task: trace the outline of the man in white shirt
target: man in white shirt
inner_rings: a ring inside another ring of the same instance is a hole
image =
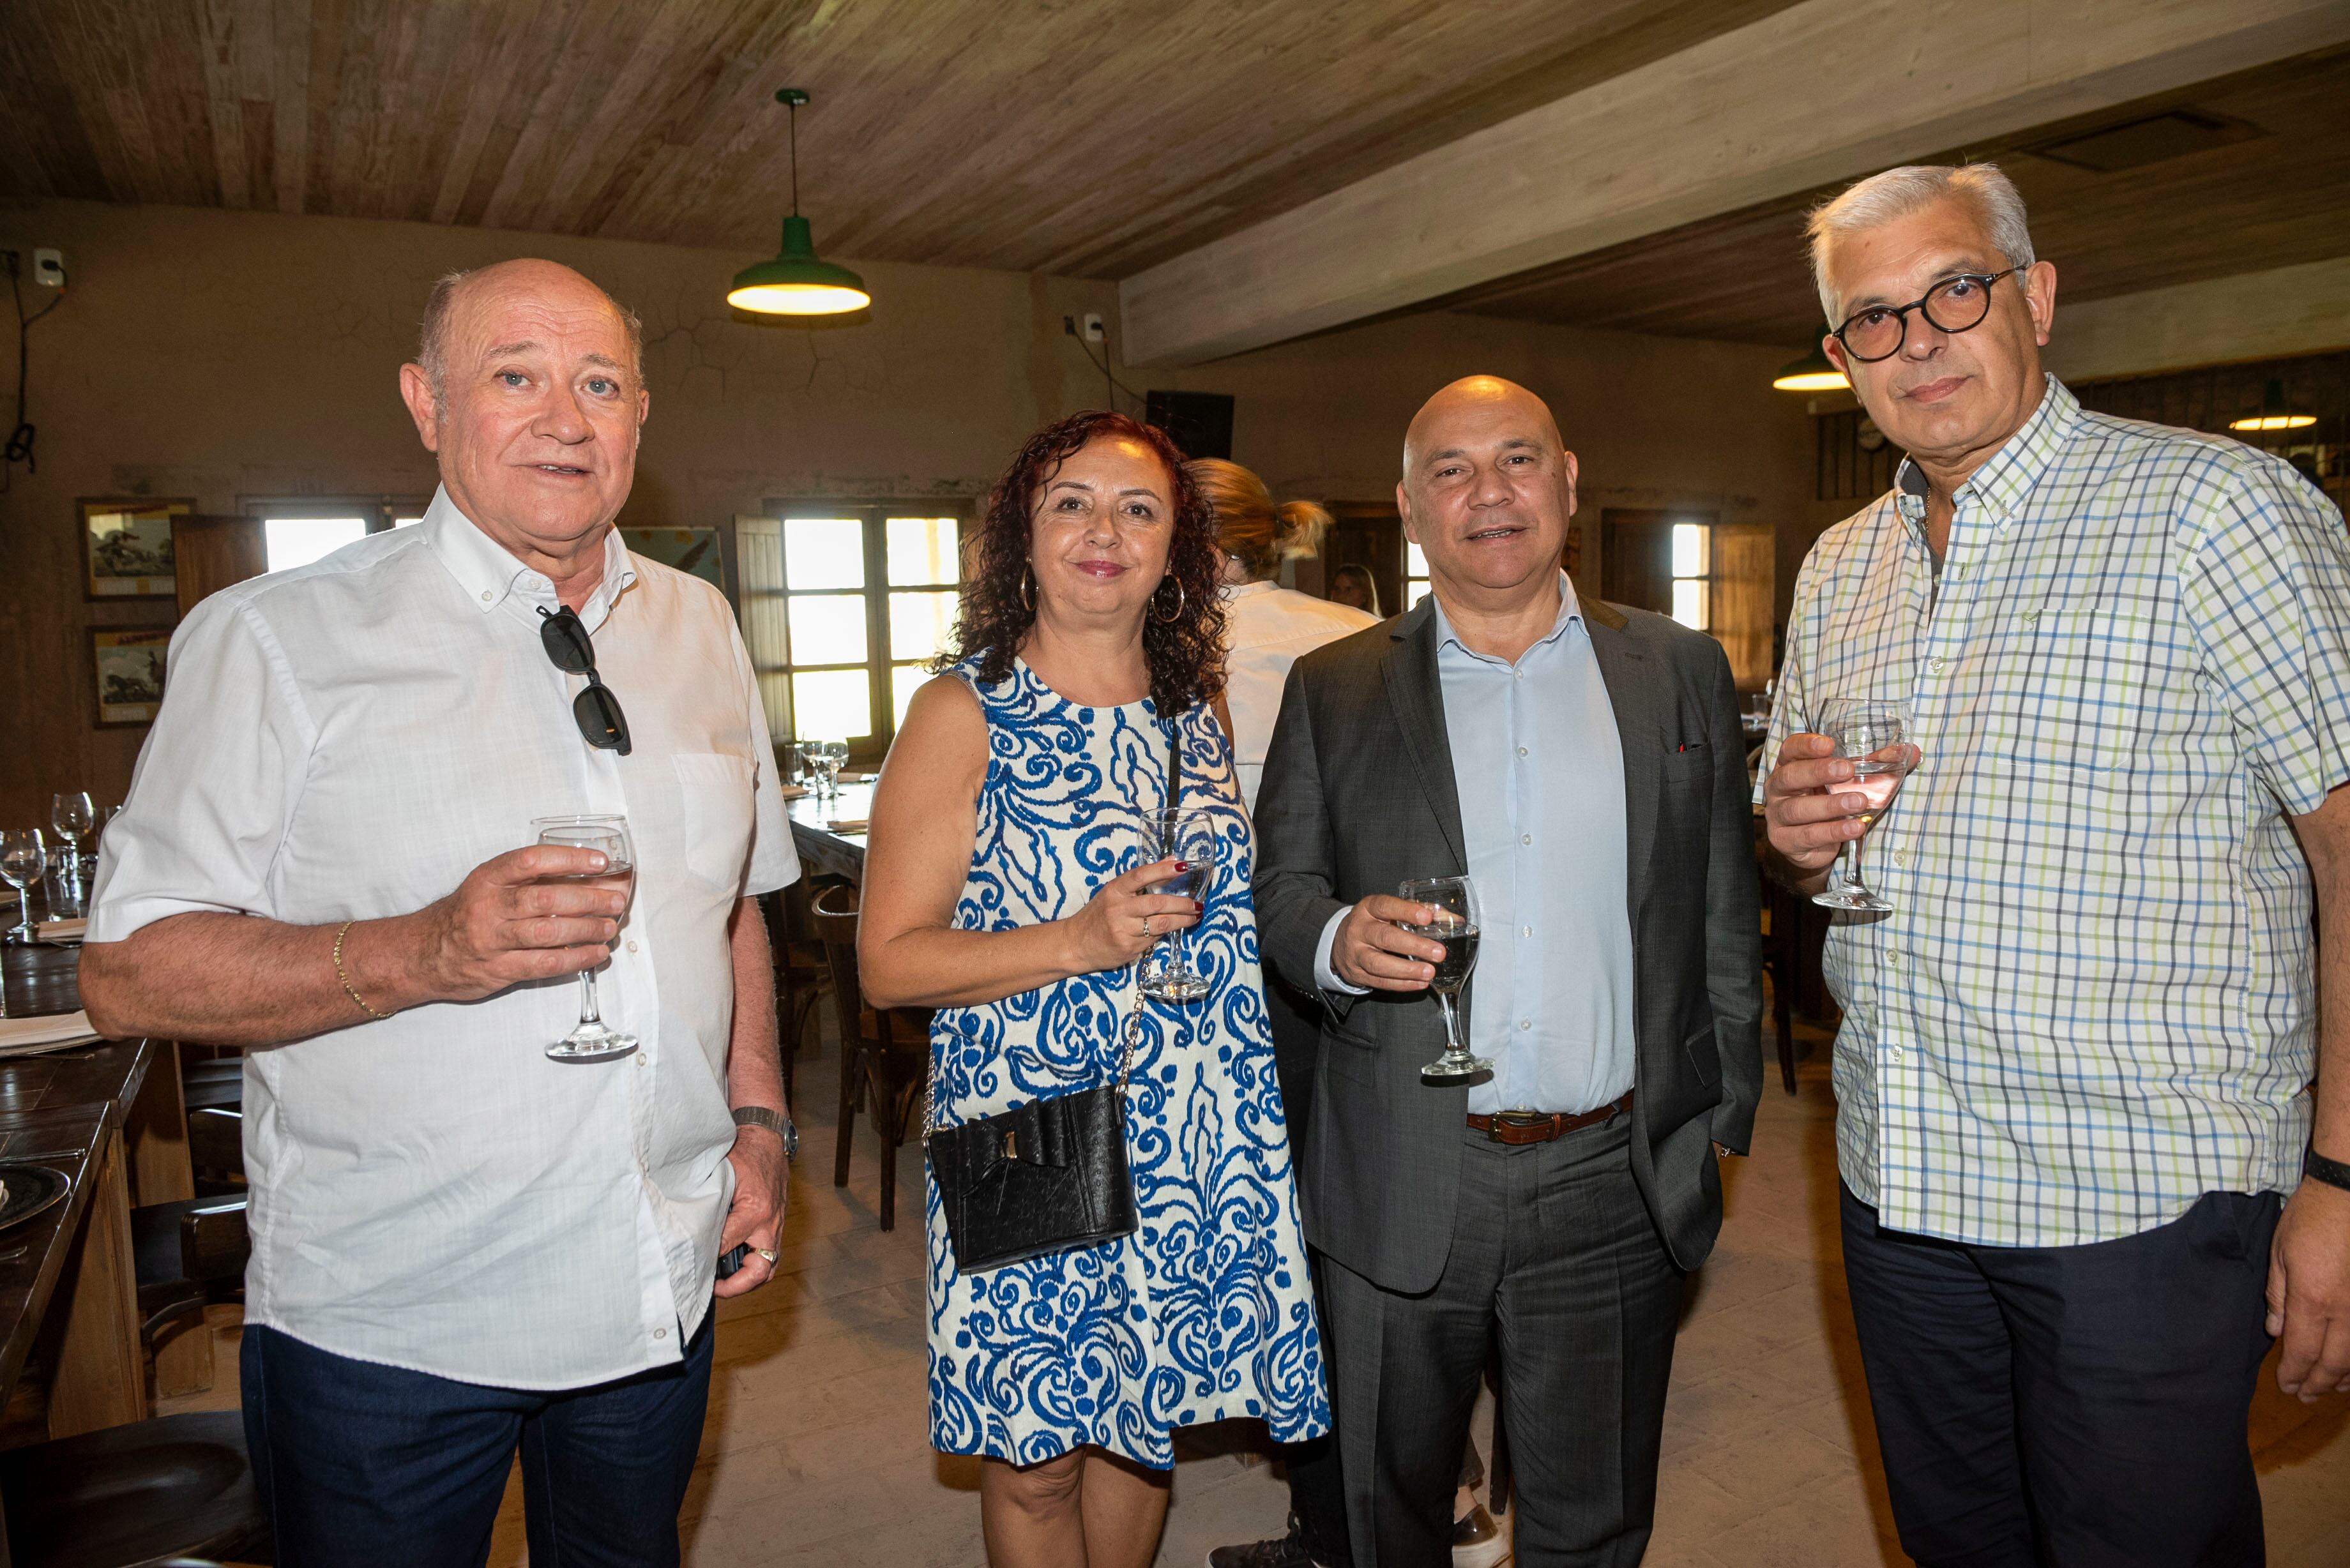
[[[771,1276],[784,1203],[787,1139],[767,942],[754,897],[798,876],[753,673],[723,599],[704,583],[629,556],[615,532],[647,408],[636,319],[576,272],[521,260],[442,280],[400,389],[443,482],[421,525],[367,538],[313,566],[250,581],[205,600],[173,638],[170,691],[105,849],[80,979],[91,1019],[105,1032],[244,1044],[252,1232],[242,1391],[254,1467],[284,1565],[480,1563],[519,1446],[532,1559],[567,1564],[677,1563],[676,1521],[707,1406],[714,1259],[742,1242],[753,1250],[717,1294],[753,1290]],[[634,899],[577,878],[606,867],[595,851],[535,846],[537,816],[624,815],[635,857]],[[572,1064],[545,1054],[578,1018],[577,971],[598,966],[603,1019],[640,1044],[624,1057]]]

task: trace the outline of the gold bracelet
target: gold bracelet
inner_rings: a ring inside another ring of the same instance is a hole
[[[355,989],[344,970],[343,952],[345,940],[355,920],[345,921],[338,932],[333,948],[333,961],[338,979],[352,1002],[371,1018],[379,1021],[389,1019],[392,1014],[378,1011],[366,1002]]]

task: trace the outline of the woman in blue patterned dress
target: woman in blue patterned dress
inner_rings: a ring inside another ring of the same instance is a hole
[[[1134,965],[1156,938],[1176,930],[1215,990],[1201,1002],[1143,1003],[1127,1104],[1127,1135],[1140,1226],[1122,1239],[969,1273],[958,1268],[934,1183],[928,1197],[931,1423],[936,1449],[982,1456],[982,1525],[996,1567],[1145,1568],[1163,1522],[1175,1428],[1241,1417],[1263,1419],[1277,1440],[1296,1441],[1328,1427],[1323,1366],[1267,1028],[1250,888],[1252,843],[1223,733],[1210,706],[1222,676],[1213,520],[1163,434],[1113,413],[1065,419],[1031,440],[992,494],[957,628],[961,654],[915,696],[875,794],[859,942],[861,984],[875,1005],[931,1005],[934,1114],[941,1128],[1114,1080],[1120,1023],[1135,1005]],[[1201,903],[1160,893],[1178,863],[1149,860],[1141,826],[1164,802],[1170,742],[1180,747],[1180,805],[1215,815],[1222,851]]]

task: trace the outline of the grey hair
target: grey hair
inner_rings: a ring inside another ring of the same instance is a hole
[[[415,362],[425,371],[437,401],[444,395],[450,318],[462,286],[484,268],[453,270],[437,278],[429,294],[421,326],[419,346]],[[621,320],[629,338],[632,376],[640,386],[643,380],[643,329],[640,317],[588,280]]]
[[[2028,229],[2024,202],[2010,179],[1992,162],[1958,166],[1916,165],[1895,168],[1861,180],[1810,212],[1806,227],[1813,276],[1826,320],[1835,326],[1839,306],[1831,291],[1826,271],[1829,246],[1838,236],[1875,229],[1906,217],[1940,200],[1954,198],[1970,202],[1981,220],[1991,240],[2012,268],[2030,269],[2036,258]]]

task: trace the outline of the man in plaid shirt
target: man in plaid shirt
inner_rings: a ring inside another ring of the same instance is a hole
[[[1867,879],[1893,911],[1840,917],[1828,946],[1828,977],[1846,1012],[1834,1058],[1846,1277],[1903,1548],[1923,1565],[2252,1564],[2265,1556],[2246,1408],[2272,1335],[2282,1339],[2279,1382],[2304,1400],[2350,1386],[2350,550],[2342,516],[2284,463],[2228,440],[2090,414],[2039,365],[2054,318],[2055,268],[2034,258],[2020,197],[1993,166],[1898,169],[1859,182],[1813,215],[1813,266],[1833,330],[1824,344],[1876,422],[1907,452],[1893,492],[1821,537],[1799,579],[1762,791],[1778,875],[1813,893],[1862,827],[1852,767],[1815,729],[1836,697],[1903,702],[1917,765],[1868,841]]]

